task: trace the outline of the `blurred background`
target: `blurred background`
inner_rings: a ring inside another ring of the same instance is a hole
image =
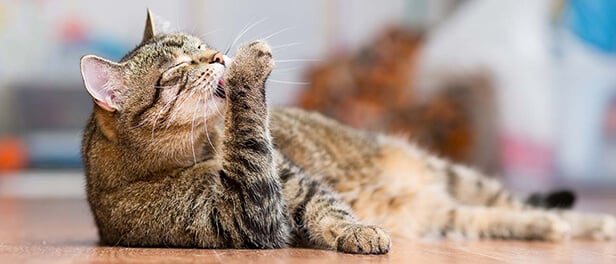
[[[85,54],[94,54],[116,61],[140,42],[145,22],[146,7],[170,21],[174,29],[197,35],[222,51],[248,26],[254,25],[238,42],[266,37],[273,47],[277,64],[267,88],[271,105],[293,105],[318,111],[356,127],[404,135],[444,157],[473,166],[504,180],[509,186],[522,193],[565,187],[591,193],[615,191],[616,185],[616,2],[609,0],[404,0],[232,1],[196,0],[154,1],[0,0],[0,196],[51,197],[84,197],[80,152],[81,131],[93,105],[82,85],[78,59]]]

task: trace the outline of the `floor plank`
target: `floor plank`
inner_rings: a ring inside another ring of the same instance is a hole
[[[349,263],[471,263],[475,264],[488,263],[616,263],[616,242],[570,241],[563,243],[530,242],[514,241],[439,241],[427,242],[394,240],[392,252],[382,256],[357,256],[321,250],[301,249],[257,250],[213,250],[191,249],[102,247],[96,245],[96,230],[93,224],[87,204],[82,200],[73,199],[55,200],[30,200],[1,198],[0,203],[0,263],[158,263],[162,262],[185,263],[276,263]]]

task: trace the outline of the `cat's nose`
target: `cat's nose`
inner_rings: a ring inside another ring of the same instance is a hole
[[[225,61],[222,53],[218,52],[217,52],[210,57],[212,58],[209,58],[209,62],[210,64],[217,63],[224,65],[225,65]]]

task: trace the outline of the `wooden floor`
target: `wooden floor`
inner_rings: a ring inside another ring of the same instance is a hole
[[[558,244],[539,242],[501,241],[451,242],[438,241],[432,242],[394,241],[393,249],[389,254],[380,256],[357,256],[321,250],[299,249],[264,250],[210,250],[192,249],[100,247],[96,245],[96,232],[86,203],[82,200],[26,200],[1,198],[0,203],[0,263],[81,263],[85,262],[104,263],[158,263],[162,262],[181,263],[187,262],[210,263],[251,263],[255,262],[272,263],[354,263],[554,263],[616,263],[616,242],[571,241]],[[611,206],[607,211],[615,210]]]

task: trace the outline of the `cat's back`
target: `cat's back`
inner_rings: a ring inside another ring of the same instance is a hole
[[[331,182],[337,182],[348,177],[361,177],[365,175],[374,175],[377,168],[373,164],[379,155],[378,135],[354,129],[318,113],[295,108],[272,108],[271,113],[270,128],[274,141],[275,147],[295,163],[312,174],[322,177]]]

